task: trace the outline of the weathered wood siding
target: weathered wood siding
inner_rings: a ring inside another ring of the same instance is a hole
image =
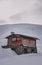
[[[32,46],[36,46],[36,40],[29,38],[24,38],[20,37],[16,38],[16,41],[12,41],[12,37],[9,37],[8,40],[8,45],[18,46],[18,45],[22,44],[26,44],[30,46],[31,45]]]
[[[21,44],[21,42],[20,38],[16,38],[16,41],[12,41],[12,37],[9,37],[8,40],[8,45],[10,45],[17,46]]]
[[[27,44],[29,46],[36,46],[36,40],[28,38],[22,38],[22,44]]]

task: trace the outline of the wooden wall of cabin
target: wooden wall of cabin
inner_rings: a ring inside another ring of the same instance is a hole
[[[11,45],[16,46],[22,44],[30,44],[34,46],[36,46],[36,40],[29,38],[24,38],[22,37],[16,38],[16,41],[12,41],[12,37],[9,37],[7,43],[8,41],[8,45]]]
[[[12,37],[9,37],[7,43],[9,44],[7,45],[17,46],[21,44],[21,39],[20,38],[16,38],[16,41],[12,41]]]
[[[29,38],[22,38],[22,44],[26,44],[29,45],[27,44],[34,46],[36,46],[36,40]]]

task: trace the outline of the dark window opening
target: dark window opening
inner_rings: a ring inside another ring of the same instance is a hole
[[[34,52],[34,48],[32,48],[32,52]]]
[[[27,48],[24,48],[24,53],[27,53]]]
[[[32,48],[32,52],[35,53],[37,53],[37,48]]]

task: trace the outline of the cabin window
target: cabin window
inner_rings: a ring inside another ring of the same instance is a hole
[[[12,38],[12,41],[16,41],[16,38]]]

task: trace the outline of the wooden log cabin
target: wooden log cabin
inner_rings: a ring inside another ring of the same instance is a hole
[[[13,32],[10,33],[12,34],[6,37],[7,41],[7,46],[1,46],[4,48],[10,48],[16,52],[18,54],[33,53],[37,53],[37,50],[36,41],[38,38],[33,37],[24,35],[18,34],[16,34]]]

